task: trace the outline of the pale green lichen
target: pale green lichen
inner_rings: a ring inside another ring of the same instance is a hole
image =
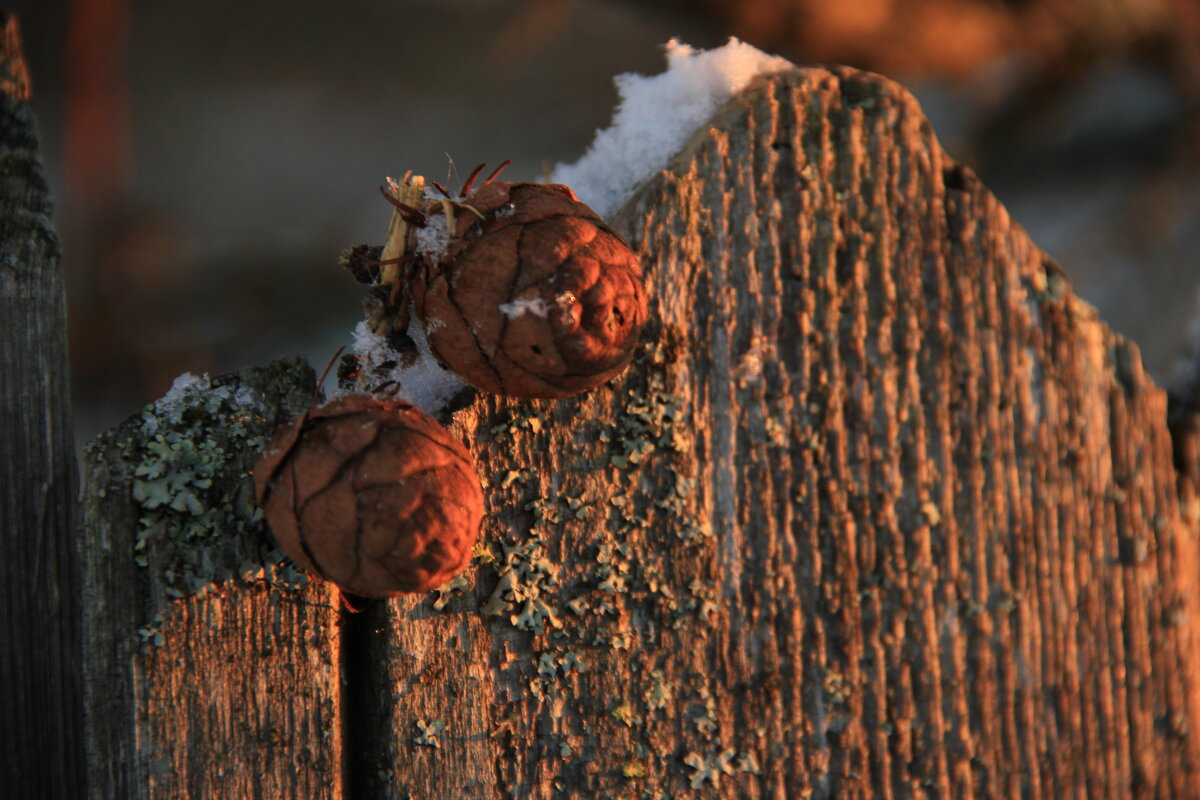
[[[698,702],[691,704],[690,713],[691,720],[698,732],[707,737],[711,738],[718,728],[718,718],[716,702],[706,684],[700,684],[698,691]]]
[[[711,615],[719,611],[716,603],[717,591],[712,585],[697,578],[690,583],[689,588],[691,594],[688,603],[699,618],[704,621]]]
[[[108,446],[129,466],[130,497],[139,511],[131,555],[136,565],[153,570],[168,599],[205,595],[223,581],[234,577],[246,582],[266,581],[287,589],[298,589],[308,579],[269,541],[248,471],[281,417],[285,419],[304,409],[312,387],[301,387],[308,366],[293,360],[213,379],[182,376],[167,395],[144,408],[140,415],[124,425],[115,439],[99,439],[87,448],[90,457],[102,458]],[[282,380],[283,407],[268,408],[267,399],[259,388]]]
[[[785,448],[789,445],[788,427],[777,418],[772,416],[765,419],[765,427],[768,444],[773,447],[780,448]]]
[[[580,673],[586,672],[588,668],[587,664],[578,653],[569,650],[554,656],[554,667],[558,673],[564,676],[574,672]],[[544,658],[539,661],[539,671],[548,664]],[[547,653],[542,656],[554,655]]]
[[[156,647],[162,646],[164,642],[164,637],[161,631],[161,627],[164,621],[161,613],[156,613],[152,618],[148,625],[138,628],[136,632],[141,645],[146,646],[152,645]]]
[[[532,470],[527,469],[525,470],[508,470],[501,479],[498,485],[500,489],[506,489],[518,482],[523,485],[527,483],[532,479],[536,478],[536,473]]]
[[[732,748],[727,748],[706,757],[694,751],[688,752],[683,758],[684,763],[693,770],[690,780],[691,789],[700,789],[706,781],[716,788],[722,775],[732,776],[738,773],[761,774],[761,769],[753,752],[738,753]]]
[[[564,496],[563,501],[567,506],[571,518],[578,520],[584,520],[590,517],[593,512],[592,506],[581,495],[573,496]]]
[[[423,719],[418,719],[415,724],[418,733],[412,740],[414,744],[421,746],[426,746],[434,748],[440,748],[440,735],[444,733],[446,729],[446,724],[444,720],[440,718],[428,722]]]
[[[666,680],[664,674],[661,670],[654,670],[651,674],[651,685],[645,692],[643,696],[647,706],[651,711],[666,710],[670,705],[674,696],[674,689]]]
[[[443,609],[447,606],[454,595],[463,593],[472,586],[472,582],[466,573],[461,573],[441,586],[434,589],[436,597],[433,603],[434,609],[439,611]]]
[[[526,431],[536,434],[542,431],[548,419],[546,410],[535,407],[511,409],[508,418],[490,427],[490,433],[494,441],[498,442],[509,441],[514,441],[517,436]]]
[[[558,610],[552,603],[557,584],[557,567],[545,557],[542,540],[536,539],[512,545],[502,545],[504,555],[498,562],[499,581],[481,611],[485,615],[507,616],[512,625],[520,629],[542,634],[547,626],[559,629],[562,625]]]
[[[834,706],[844,705],[849,700],[852,690],[850,685],[841,674],[833,670],[827,669],[824,674],[823,689],[826,702]]]
[[[611,594],[624,593],[627,589],[627,582],[631,571],[630,554],[630,549],[626,543],[606,542],[600,545],[596,558],[597,569],[596,574],[598,588]]]
[[[693,769],[690,781],[691,789],[700,789],[706,781],[715,786],[719,785],[719,780],[722,775],[733,775],[735,771],[733,761],[737,753],[733,748],[728,748],[707,757],[693,751],[686,754],[683,758],[684,763]]]
[[[613,429],[604,429],[598,435],[600,441],[611,443],[614,451],[609,455],[609,463],[622,470],[639,464],[661,449],[684,453],[691,448],[689,435],[681,424],[686,415],[681,400],[666,390],[666,378],[661,372],[651,372],[646,391],[630,391],[625,405]]]

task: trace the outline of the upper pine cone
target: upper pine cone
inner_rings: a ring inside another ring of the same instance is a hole
[[[622,371],[631,359],[647,314],[641,267],[627,244],[564,185],[490,181],[471,194],[457,211],[444,253],[424,257],[415,265],[408,291],[434,353],[453,371],[478,389],[526,398],[561,398],[598,386]]]

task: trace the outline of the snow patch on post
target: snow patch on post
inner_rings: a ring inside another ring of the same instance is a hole
[[[160,418],[176,425],[182,420],[184,412],[194,407],[203,406],[211,413],[220,407],[226,400],[235,408],[251,414],[263,408],[262,398],[253,390],[246,386],[221,385],[214,387],[207,372],[197,376],[185,371],[175,378],[171,387],[163,396],[152,403],[142,430],[148,437],[157,433]]]
[[[759,75],[791,70],[796,66],[782,57],[771,56],[732,37],[725,46],[711,50],[698,50],[675,39],[666,44],[667,72],[650,77],[628,72],[614,78],[620,98],[609,128],[599,130],[587,153],[577,163],[556,165],[549,180],[567,185],[600,216],[607,217],[616,211],[640,183],[666,166],[670,158],[681,149],[688,139],[717,109]]]
[[[360,375],[369,376],[371,381],[380,383],[394,381],[396,385],[395,396],[414,405],[426,414],[436,417],[449,403],[454,396],[467,385],[460,377],[442,367],[433,353],[422,325],[417,315],[412,313],[407,333],[416,345],[417,355],[416,359],[407,358],[390,347],[385,336],[372,332],[366,321],[360,321],[353,332],[353,349],[361,361]],[[360,392],[370,387],[358,386]]]

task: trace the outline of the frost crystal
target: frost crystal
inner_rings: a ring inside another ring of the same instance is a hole
[[[673,39],[666,44],[667,72],[650,77],[627,72],[614,78],[620,97],[610,128],[598,131],[589,151],[575,164],[557,164],[550,181],[567,185],[603,218],[614,213],[639,184],[667,165],[668,160],[683,147],[689,136],[726,101],[759,75],[794,69],[794,65],[785,59],[769,55],[732,37],[726,45],[706,52]]]

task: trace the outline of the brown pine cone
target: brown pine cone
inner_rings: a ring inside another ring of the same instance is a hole
[[[490,181],[461,201],[454,214],[454,230],[442,254],[423,254],[408,289],[434,353],[453,371],[477,388],[518,397],[549,398],[569,396],[597,386],[622,371],[630,361],[647,313],[640,264],[626,243],[564,185]],[[432,216],[429,224],[444,224]]]
[[[275,435],[254,468],[257,497],[268,523],[285,553],[306,569],[333,582],[348,593],[371,597],[382,597],[437,588],[467,567],[483,516],[483,496],[470,454],[446,429],[408,403],[374,396],[354,394],[340,397],[300,417]]]

